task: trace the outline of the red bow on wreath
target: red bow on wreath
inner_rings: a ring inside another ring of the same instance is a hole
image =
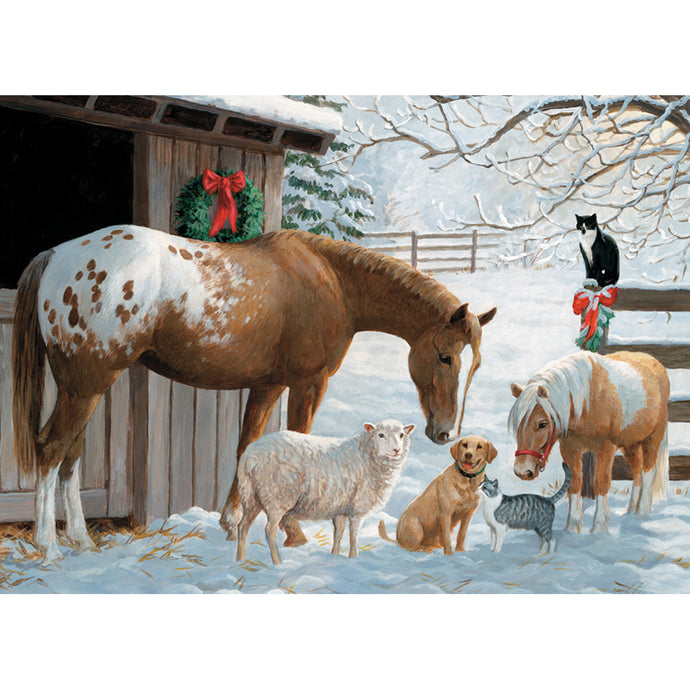
[[[586,340],[590,339],[596,331],[599,320],[599,306],[600,304],[606,307],[611,307],[617,299],[618,293],[618,287],[609,286],[599,292],[595,292],[585,289],[579,291],[575,294],[573,302],[573,311],[576,315],[580,315],[585,310],[585,314],[581,329],[583,331],[587,328]]]
[[[215,236],[223,226],[226,220],[229,220],[233,234],[236,233],[237,208],[232,194],[243,190],[246,183],[244,171],[239,171],[228,177],[221,176],[209,169],[203,171],[202,183],[203,189],[209,194],[218,193],[218,205],[209,234],[211,238]]]

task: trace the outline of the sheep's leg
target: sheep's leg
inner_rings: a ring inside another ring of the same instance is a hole
[[[349,525],[350,547],[349,554],[349,558],[358,557],[358,553],[357,538],[359,527],[361,523],[361,518],[351,516],[349,519]]]
[[[274,565],[277,565],[281,563],[281,559],[276,541],[277,532],[280,521],[281,515],[269,514],[267,523],[265,529],[265,533],[271,556]]]
[[[243,513],[238,527],[237,544],[236,561],[240,561],[246,559],[246,544],[249,530],[260,510],[259,506],[255,503],[250,504],[252,505],[243,506]]]
[[[334,555],[338,555],[340,551],[341,542],[344,531],[345,526],[346,518],[345,516],[337,516],[333,518],[334,530],[332,551],[330,552]]]

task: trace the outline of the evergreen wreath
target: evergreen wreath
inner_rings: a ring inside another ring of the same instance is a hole
[[[237,232],[233,233],[231,227],[222,227],[214,238],[209,235],[212,223],[208,213],[217,194],[210,194],[204,190],[202,181],[203,175],[201,174],[190,179],[181,190],[177,197],[175,207],[175,220],[178,233],[188,238],[206,241],[237,242],[249,239],[261,235],[264,218],[264,195],[249,177],[243,189],[233,194],[237,210]],[[212,171],[222,177],[229,177],[235,173],[233,169],[223,168]]]

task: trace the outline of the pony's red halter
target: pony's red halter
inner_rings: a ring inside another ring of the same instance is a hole
[[[529,449],[520,449],[515,451],[515,457],[522,455],[529,455],[538,458],[540,465],[540,472],[544,471],[546,466],[547,460],[555,442],[555,433],[556,429],[555,424],[549,441],[544,452],[542,453]]]

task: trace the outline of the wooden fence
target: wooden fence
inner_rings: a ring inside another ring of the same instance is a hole
[[[690,289],[676,289],[666,290],[650,288],[629,288],[621,287],[613,309],[620,311],[690,312]],[[638,351],[646,352],[657,358],[668,369],[690,369],[690,335],[686,343],[659,342],[652,339],[639,339],[616,342],[614,338],[605,345],[605,352]],[[669,448],[669,480],[683,480],[690,479],[690,454]],[[670,423],[690,423],[690,398],[683,396],[672,396],[668,410]],[[622,455],[617,455],[614,464],[614,479],[632,479],[630,469]]]
[[[499,233],[479,233],[476,229],[468,232],[420,233],[413,231],[392,231],[372,233],[365,238],[376,242],[380,239],[387,240],[399,240],[395,245],[375,244],[367,244],[368,248],[403,259],[422,272],[429,274],[450,271],[467,271],[474,272],[479,268],[485,268],[492,257],[483,251],[499,248],[498,239],[503,236]]]

